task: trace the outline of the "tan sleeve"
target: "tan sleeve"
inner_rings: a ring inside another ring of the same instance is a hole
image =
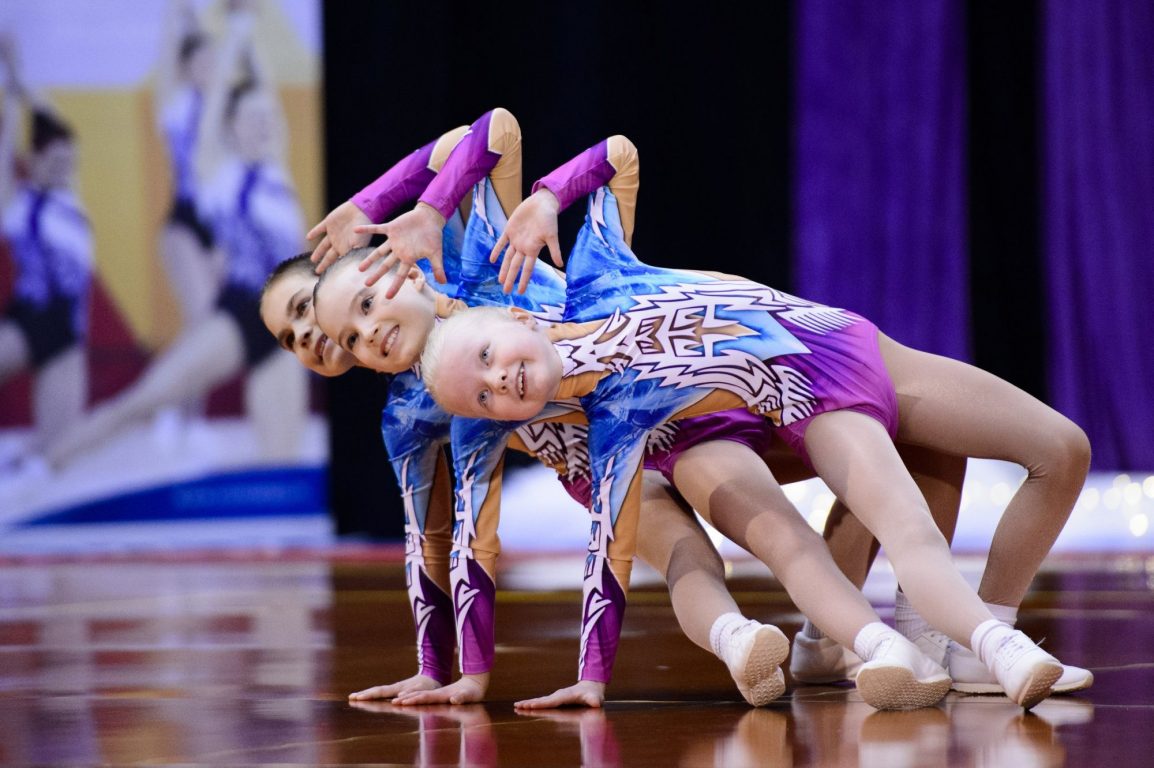
[[[631,140],[622,135],[613,135],[607,141],[607,159],[617,172],[609,182],[609,186],[617,200],[626,243],[631,245],[632,234],[634,230],[639,183],[639,157],[637,149]]]
[[[514,115],[504,108],[497,108],[493,112],[489,125],[488,150],[501,156],[489,175],[495,192],[507,218],[522,200],[522,191],[523,175],[520,126]]]

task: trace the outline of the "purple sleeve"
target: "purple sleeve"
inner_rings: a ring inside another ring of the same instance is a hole
[[[561,211],[565,209],[573,202],[591,193],[611,180],[617,172],[608,159],[608,138],[582,153],[536,182],[531,189],[534,193],[543,187],[552,192],[559,199]]]
[[[489,111],[472,124],[465,135],[451,152],[440,171],[420,196],[420,201],[437,209],[447,221],[467,193],[494,168],[502,156],[489,150],[489,128],[493,111]]]
[[[352,197],[351,201],[375,223],[383,223],[393,213],[406,204],[416,199],[437,175],[428,167],[437,139],[408,155],[373,182]]]

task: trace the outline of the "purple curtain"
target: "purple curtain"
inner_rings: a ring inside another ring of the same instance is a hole
[[[800,296],[860,312],[889,335],[916,348],[965,359],[969,351],[968,267],[966,234],[964,10],[959,0],[807,0],[796,5],[796,126],[794,156],[794,285]]]
[[[1096,469],[1154,469],[1154,48],[1154,5],[1148,0],[1065,0],[1044,5],[1043,127],[1044,143],[1042,232],[1049,304],[1049,384],[1052,404],[1083,427],[1091,439]]]

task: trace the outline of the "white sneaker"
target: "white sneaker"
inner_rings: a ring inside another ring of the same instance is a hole
[[[960,692],[974,694],[1005,694],[1004,690],[987,667],[978,660],[975,653],[951,641],[949,650],[948,663],[949,673],[953,681],[951,689]],[[1089,688],[1093,685],[1094,677],[1090,670],[1070,665],[1062,665],[1062,673],[1057,682],[1053,684],[1052,693],[1057,694],[1071,693]]]
[[[780,666],[789,652],[789,640],[776,626],[752,622],[733,632],[727,640],[724,655],[730,673],[737,685],[739,691],[748,703],[754,706],[762,706],[781,696],[786,689],[784,677]]]
[[[1063,667],[1056,658],[1044,651],[1020,631],[1016,630],[1002,641],[995,652],[989,667],[1009,698],[1024,708],[1029,709],[1049,696],[1053,686],[1063,674]]]
[[[826,684],[854,680],[862,663],[860,658],[851,650],[845,648],[829,637],[817,639],[810,638],[800,631],[794,637],[790,662],[790,671],[792,679],[797,683],[810,684]]]
[[[905,636],[924,654],[936,664],[944,668],[946,667],[949,653],[952,642],[946,634],[934,629],[928,629],[914,637]]]
[[[937,703],[948,693],[950,686],[950,677],[943,668],[928,658],[911,642],[892,629],[874,653],[872,659],[862,664],[856,678],[856,686],[866,703],[880,710],[903,710],[931,706]]]

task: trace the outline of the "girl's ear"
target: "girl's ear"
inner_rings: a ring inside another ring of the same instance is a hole
[[[511,316],[515,321],[532,328],[537,326],[536,318],[531,313],[524,309],[516,306],[512,306],[507,309]]]
[[[424,272],[417,266],[410,266],[408,269],[408,273],[406,279],[413,281],[413,288],[418,291],[422,290],[426,282],[426,277]]]

